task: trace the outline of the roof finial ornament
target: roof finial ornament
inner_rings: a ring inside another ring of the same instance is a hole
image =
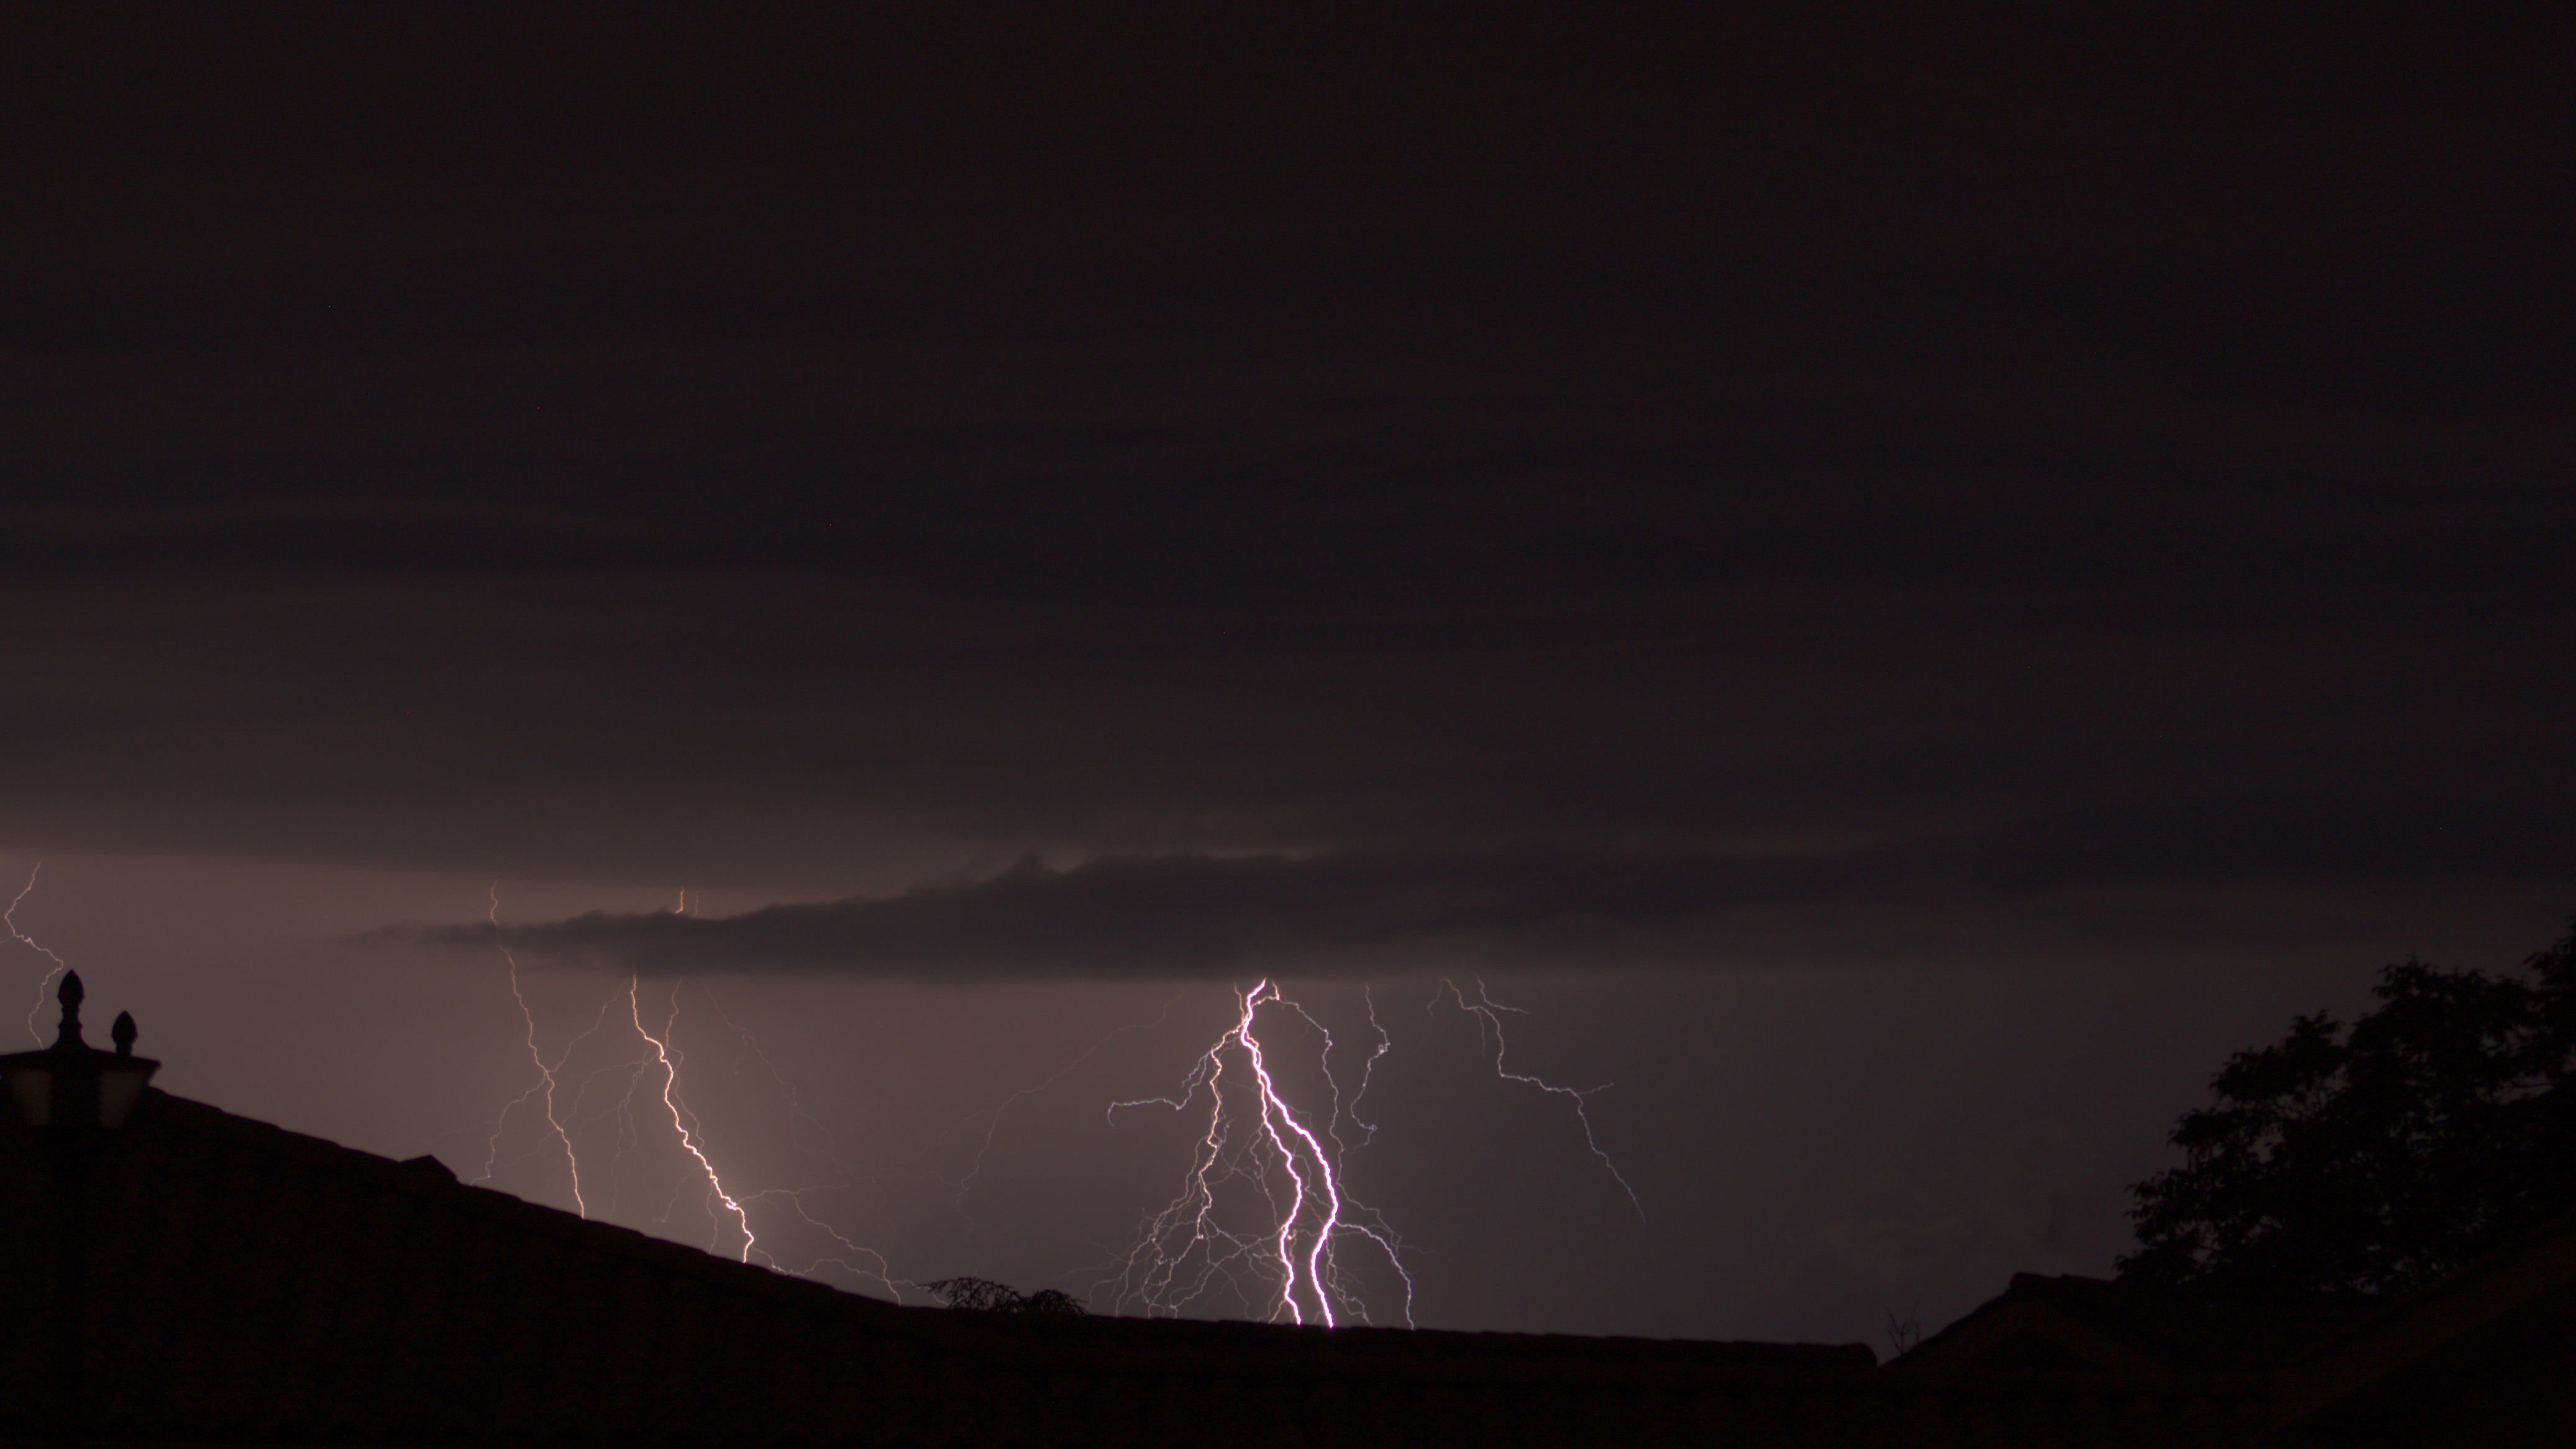
[[[119,1057],[131,1057],[139,1031],[130,1013],[122,1010],[111,1027],[111,1037]]]
[[[75,1049],[85,1047],[78,1011],[86,993],[76,971],[66,971],[57,993],[61,1008],[61,1021],[57,1041],[53,1044],[56,1049]]]

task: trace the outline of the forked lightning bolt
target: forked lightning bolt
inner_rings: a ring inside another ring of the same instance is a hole
[[[1412,1281],[1402,1262],[1401,1241],[1374,1211],[1347,1195],[1342,1168],[1346,1149],[1337,1129],[1344,1116],[1374,1135],[1356,1116],[1357,1093],[1346,1106],[1331,1072],[1332,1034],[1266,979],[1238,996],[1236,1021],[1194,1062],[1182,1096],[1112,1103],[1109,1112],[1152,1104],[1184,1111],[1203,1088],[1209,1097],[1207,1128],[1196,1144],[1180,1196],[1144,1224],[1134,1245],[1114,1262],[1104,1284],[1118,1306],[1174,1316],[1221,1283],[1250,1298],[1249,1284],[1258,1284],[1270,1318],[1305,1323],[1309,1305],[1324,1326],[1335,1326],[1346,1314],[1368,1322],[1366,1307],[1336,1258],[1341,1240],[1354,1236],[1371,1242],[1404,1283],[1404,1321],[1411,1323]],[[1320,1134],[1283,1096],[1256,1028],[1261,1007],[1275,1004],[1302,1017],[1324,1037],[1322,1064],[1333,1100]],[[1276,1216],[1261,1232],[1245,1232],[1225,1222],[1219,1189],[1238,1179],[1251,1185],[1251,1197]],[[1234,1090],[1232,1104],[1226,1078],[1229,1049],[1244,1062],[1250,1088]],[[1380,1027],[1370,1068],[1388,1047]]]

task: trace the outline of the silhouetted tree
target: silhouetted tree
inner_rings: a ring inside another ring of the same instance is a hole
[[[1004,1284],[973,1277],[954,1277],[922,1285],[950,1308],[986,1312],[1052,1315],[1083,1315],[1086,1311],[1081,1302],[1062,1290],[1046,1289],[1024,1295]]]
[[[1901,1357],[1920,1344],[1924,1336],[1920,1323],[1918,1303],[1901,1321],[1891,1309],[1885,1309],[1887,1332],[1892,1356]]]
[[[2393,1292],[2436,1280],[2576,1202],[2576,933],[2527,961],[2523,978],[2441,969],[2411,960],[2383,970],[2374,1007],[2347,1026],[2324,1013],[2297,1018],[2281,1042],[2233,1056],[2212,1079],[2217,1103],[2185,1114],[2171,1137],[2187,1160],[2133,1187],[2139,1251],[2120,1259],[2121,1274],[2134,1280],[2253,1292]]]

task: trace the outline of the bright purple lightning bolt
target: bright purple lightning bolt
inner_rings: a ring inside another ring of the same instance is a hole
[[[1330,1069],[1333,1040],[1322,1024],[1266,980],[1239,996],[1235,1023],[1195,1061],[1180,1099],[1159,1098],[1110,1104],[1111,1121],[1119,1108],[1156,1104],[1183,1110],[1204,1086],[1211,1098],[1207,1129],[1197,1142],[1182,1194],[1149,1221],[1112,1271],[1116,1302],[1174,1316],[1221,1280],[1243,1292],[1246,1278],[1267,1283],[1260,1295],[1271,1303],[1269,1317],[1304,1323],[1309,1300],[1323,1325],[1336,1326],[1340,1311],[1368,1315],[1334,1258],[1338,1239],[1354,1234],[1373,1242],[1405,1284],[1405,1318],[1410,1323],[1412,1283],[1401,1262],[1399,1241],[1373,1211],[1346,1194],[1338,1123],[1357,1106],[1357,1093],[1346,1108]],[[1274,1003],[1296,1013],[1324,1036],[1323,1071],[1332,1091],[1332,1110],[1320,1135],[1287,1102],[1256,1029],[1260,1008]],[[1225,1225],[1219,1189],[1240,1178],[1275,1216],[1266,1230],[1250,1237]],[[1230,1107],[1226,1065],[1229,1048],[1242,1056],[1250,1081],[1250,1113]],[[1381,1027],[1370,1065],[1384,1055],[1389,1041]],[[1272,1173],[1286,1179],[1284,1209]]]
[[[29,1015],[27,1023],[31,1038],[40,1046],[45,1044],[37,1022],[45,1006],[48,988],[67,967],[59,956],[20,930],[14,920],[14,912],[35,886],[43,862],[39,859],[31,868],[27,882],[13,898],[5,912],[0,912],[0,924],[4,924],[11,938],[46,958],[52,964],[38,984],[35,1006]]]
[[[1298,1122],[1277,1091],[1252,1028],[1257,1006],[1269,989],[1266,981],[1244,997],[1242,1014],[1233,1036],[1242,1042],[1262,1097],[1261,1123],[1291,1183],[1291,1203],[1278,1228],[1276,1249],[1284,1280],[1282,1298],[1295,1322],[1304,1321],[1296,1300],[1297,1271],[1290,1253],[1291,1236],[1306,1195],[1306,1182],[1297,1169],[1297,1155],[1279,1135],[1278,1125],[1283,1123],[1305,1143],[1321,1178],[1321,1199],[1327,1204],[1322,1226],[1316,1231],[1308,1260],[1308,1280],[1314,1289],[1326,1326],[1333,1326],[1330,1304],[1323,1294],[1317,1262],[1341,1211],[1329,1160],[1312,1133]]]

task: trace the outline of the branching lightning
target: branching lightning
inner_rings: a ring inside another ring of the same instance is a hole
[[[504,1161],[502,1145],[512,1115],[533,1100],[540,1104],[548,1133],[566,1161],[575,1209],[587,1218],[595,1205],[584,1178],[579,1141],[591,1135],[585,1125],[606,1118],[610,1128],[609,1210],[613,1212],[624,1187],[617,1167],[646,1144],[649,1116],[666,1117],[672,1136],[702,1180],[717,1234],[711,1250],[724,1238],[727,1219],[742,1238],[736,1257],[803,1276],[829,1265],[882,1284],[900,1300],[903,1288],[882,1257],[809,1209],[807,1195],[848,1187],[846,1181],[738,1193],[727,1185],[712,1160],[703,1125],[689,1105],[679,1075],[689,1056],[676,1043],[683,982],[673,982],[667,1009],[657,1027],[642,1019],[640,978],[632,976],[609,994],[592,1022],[550,1059],[539,1045],[537,1016],[521,982],[518,964],[506,946],[501,948],[512,996],[522,1018],[523,1038],[537,1080],[504,1108],[492,1125],[481,1182],[489,1182]],[[777,1204],[836,1244],[845,1256],[826,1256],[800,1269],[781,1264],[760,1242],[752,1218],[753,1206]],[[845,1177],[850,1173],[831,1146],[831,1130],[804,1107],[798,1093],[751,1032],[733,1019],[709,993],[708,1006],[786,1093],[791,1114],[823,1135],[826,1156]],[[623,996],[636,1054],[622,1054],[579,1075],[570,1069],[577,1050],[606,1028],[610,1010]],[[603,1108],[584,1110],[603,1081],[624,1074],[625,1084]],[[686,913],[689,893],[683,888],[671,908],[674,914]],[[487,910],[487,921],[497,928],[497,883]],[[662,1078],[657,1095],[646,1086],[647,1076],[658,1068]],[[663,1208],[658,1219],[667,1223],[684,1187]],[[643,1104],[659,1095],[659,1115]]]
[[[1181,1097],[1115,1102],[1106,1109],[1113,1126],[1118,1110],[1153,1105],[1185,1111],[1204,1088],[1209,1101],[1206,1130],[1197,1141],[1180,1195],[1144,1223],[1133,1245],[1114,1260],[1103,1283],[1116,1307],[1172,1316],[1221,1285],[1267,1307],[1266,1317],[1304,1324],[1309,1307],[1325,1327],[1348,1318],[1369,1322],[1365,1300],[1337,1255],[1344,1241],[1355,1236],[1371,1243],[1404,1284],[1403,1318],[1410,1327],[1413,1283],[1402,1261],[1401,1240],[1376,1212],[1346,1193],[1342,1168],[1347,1149],[1337,1129],[1345,1116],[1373,1136],[1374,1128],[1356,1118],[1357,1092],[1346,1105],[1331,1071],[1333,1036],[1311,1015],[1266,979],[1238,996],[1236,1022],[1194,1060]],[[1261,1007],[1274,1004],[1302,1018],[1324,1038],[1321,1065],[1332,1099],[1320,1133],[1287,1102],[1256,1029]],[[1257,1232],[1240,1229],[1238,1197],[1258,1204],[1270,1221]],[[1245,1066],[1246,1085],[1228,1086],[1229,1051]],[[1369,1068],[1390,1044],[1371,1003],[1370,1020],[1379,1038]]]
[[[1569,1099],[1582,1128],[1587,1145],[1627,1196],[1642,1222],[1644,1215],[1639,1196],[1597,1140],[1586,1107],[1589,1098],[1616,1084],[1606,1083],[1580,1090],[1553,1084],[1534,1076],[1505,1069],[1506,1042],[1499,1013],[1527,1014],[1520,1009],[1493,1002],[1480,979],[1478,1000],[1470,1002],[1453,982],[1444,978],[1440,986],[1461,1008],[1479,1019],[1480,1043],[1489,1039],[1493,1048],[1493,1064],[1498,1077]],[[1440,997],[1436,992],[1430,1005],[1436,1006]]]
[[[46,1045],[37,1022],[45,1007],[48,991],[54,981],[67,967],[66,963],[55,953],[20,930],[14,920],[14,912],[34,887],[43,862],[39,860],[32,866],[26,882],[13,898],[5,912],[0,914],[0,924],[4,924],[11,938],[43,956],[51,965],[38,984],[35,1004],[26,1021],[30,1035],[38,1046]]]

